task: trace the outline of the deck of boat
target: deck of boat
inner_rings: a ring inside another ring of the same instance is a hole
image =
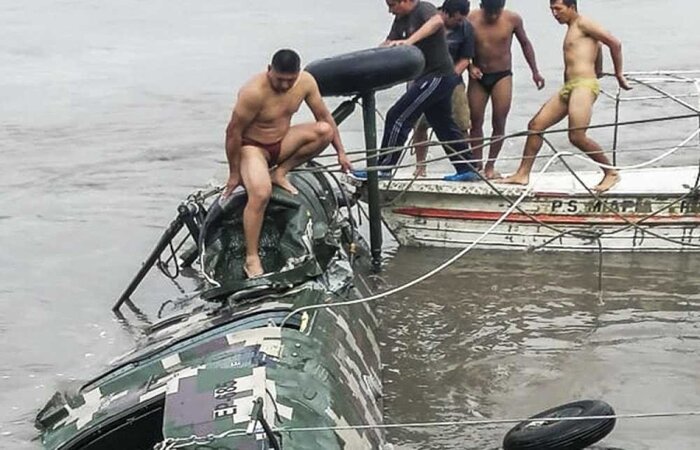
[[[698,166],[647,168],[623,171],[621,181],[608,192],[603,195],[607,197],[655,197],[678,196],[688,193],[689,189],[695,186],[698,175]],[[413,179],[412,168],[399,170],[394,179],[380,181],[379,188],[384,191],[432,192],[436,193],[480,195],[485,196],[496,194],[486,182],[450,182],[440,180],[444,174],[431,174],[429,179],[419,178]],[[532,185],[531,196],[583,196],[590,197],[590,194],[570,172],[550,172],[532,175],[531,180]],[[595,186],[601,179],[601,171],[583,171],[576,173],[589,188]],[[526,186],[499,184],[495,180],[494,185],[507,196],[518,196],[525,190]]]

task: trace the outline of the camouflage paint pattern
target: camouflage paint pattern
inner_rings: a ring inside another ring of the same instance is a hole
[[[308,223],[295,222],[298,230],[313,247],[328,254],[316,264],[322,269],[320,275],[287,280],[292,289],[243,300],[222,299],[221,303],[199,303],[187,312],[156,325],[139,347],[116,361],[108,372],[83,386],[57,393],[37,417],[43,445],[48,449],[79,449],[96,430],[107,429],[127,412],[143,408],[163,407],[163,442],[155,448],[203,448],[252,449],[271,448],[259,424],[250,423],[255,399],[262,399],[262,413],[266,421],[279,432],[278,437],[283,449],[375,449],[383,447],[384,433],[378,429],[336,431],[284,432],[291,428],[380,424],[382,420],[379,348],[376,335],[378,322],[373,310],[366,304],[310,311],[293,317],[283,329],[270,323],[279,323],[290,311],[303,306],[333,303],[360,297],[353,285],[353,270],[341,245],[343,221],[338,218],[334,195],[322,175],[302,174],[293,180],[303,194],[299,211]],[[211,264],[223,260],[230,266],[232,258],[213,258]],[[299,249],[299,242],[286,248]],[[225,246],[215,251],[226,252]]]

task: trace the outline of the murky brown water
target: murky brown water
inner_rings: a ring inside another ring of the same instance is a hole
[[[272,52],[283,45],[299,49],[305,61],[374,45],[383,39],[391,21],[382,0],[281,2],[277,0],[188,2],[177,0],[105,2],[38,0],[19,2],[0,0],[0,335],[0,449],[34,449],[33,416],[63,380],[90,377],[134,342],[110,313],[111,306],[186,194],[213,179],[223,182],[224,160],[222,137],[236,88],[253,72],[264,69]],[[577,398],[602,398],[622,413],[700,410],[698,257],[690,255],[606,255],[603,304],[597,303],[597,259],[592,255],[563,255],[478,252],[409,292],[383,302],[387,421],[401,422],[519,417]],[[686,1],[588,0],[584,6],[624,40],[628,69],[696,68],[700,36],[696,30],[697,6]],[[522,58],[516,55],[516,99],[508,129],[518,131],[559,83],[561,70],[560,41],[563,31],[550,17],[546,2],[529,2],[522,11],[548,85],[545,94],[532,89]],[[605,444],[626,449],[695,449],[700,435],[698,418],[621,421]],[[507,427],[391,431],[390,438],[400,449],[496,449]],[[384,278],[396,285],[428,270],[448,256],[449,252],[402,249],[390,260]],[[361,122],[356,118],[341,127],[348,149],[362,146]],[[155,305],[178,291],[154,283],[145,289]],[[667,142],[664,128],[642,130],[647,147]],[[377,104],[384,112],[398,91],[380,93]],[[519,156],[521,143],[506,144],[504,156]],[[680,153],[674,162],[696,163],[698,154]],[[642,161],[647,155],[630,154],[628,161]],[[600,112],[595,120],[606,121],[611,114]]]
[[[597,255],[507,253],[479,251],[453,268],[401,296],[388,300],[381,308],[384,319],[392,325],[386,328],[384,362],[388,367],[385,380],[387,420],[396,422],[461,421],[482,417],[499,418],[524,417],[559,404],[583,398],[602,399],[613,405],[618,413],[633,414],[655,411],[697,411],[700,388],[698,377],[700,334],[700,262],[697,256],[605,255],[602,304],[597,293],[598,268]],[[628,449],[697,449],[698,420],[673,418],[621,421],[606,441],[606,445]],[[399,448],[496,449],[510,426],[413,430],[391,433]],[[399,283],[413,278],[450,255],[445,252],[404,249],[393,260],[384,277]]]

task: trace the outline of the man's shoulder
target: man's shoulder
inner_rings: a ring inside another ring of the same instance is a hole
[[[433,4],[427,1],[419,0],[417,5],[413,11],[413,13],[428,14],[432,15],[437,14],[437,7]]]
[[[447,30],[449,36],[451,36],[455,39],[468,39],[474,36],[475,32],[474,33],[474,28],[472,24],[465,20],[460,24],[453,28]]]
[[[503,13],[503,17],[514,26],[520,25],[523,21],[523,20],[520,14],[512,10],[508,9],[504,9]]]
[[[255,74],[248,79],[242,87],[241,89],[253,89],[261,87],[266,76],[266,74],[262,72]]]
[[[245,82],[239,89],[238,94],[239,99],[245,99],[243,100],[253,101],[261,97],[263,93],[265,85],[264,84],[266,81],[266,77],[265,73],[259,73],[254,75]]]
[[[579,15],[579,17],[577,21],[576,20],[576,25],[582,30],[585,32],[588,29],[598,27],[600,26],[596,21],[592,19],[587,16]]]
[[[303,87],[304,91],[309,92],[316,90],[318,90],[318,86],[316,80],[311,73],[304,70],[302,70],[299,75],[298,83]]]
[[[474,33],[474,26],[470,21],[466,20],[465,19],[462,23],[461,28],[462,32],[466,34],[466,35],[470,35]]]

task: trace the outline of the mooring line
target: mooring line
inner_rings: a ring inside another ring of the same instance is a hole
[[[700,416],[700,411],[686,411],[682,412],[670,412],[602,415],[573,417],[554,417],[491,419],[476,420],[402,423],[353,425],[322,427],[308,427],[280,428],[274,427],[270,428],[273,433],[302,433],[357,430],[411,428],[439,428],[461,426],[481,426],[500,425],[541,422],[575,422],[597,420],[636,420],[658,418],[671,418]],[[193,435],[183,438],[168,438],[156,445],[155,450],[169,450],[187,447],[194,444],[205,445],[220,439],[235,437],[240,437],[253,434],[239,429],[235,429],[216,434],[210,434],[203,436]]]
[[[378,300],[405,290],[433,276],[448,267],[461,258],[470,251],[485,238],[512,213],[527,196],[535,184],[533,183],[525,189],[509,209],[484,232],[470,244],[455,255],[437,267],[423,275],[403,285],[378,294],[363,298],[350,301],[318,305],[311,305],[299,308],[289,313],[281,322],[279,326],[281,328],[284,326],[288,319],[297,314],[306,311],[320,309],[354,305]],[[558,159],[564,156],[570,155],[572,153],[560,152],[550,158],[536,177],[538,178]]]
[[[592,420],[605,420],[609,419],[622,420],[681,417],[689,417],[700,416],[700,411],[691,411],[687,412],[671,412],[628,414],[620,414],[596,416],[566,417],[519,418],[505,419],[491,419],[458,421],[424,422],[381,424],[371,425],[373,424],[328,427],[277,428],[272,431],[289,433],[298,432],[337,431],[348,430],[371,429],[417,428],[443,427],[454,426],[478,426],[508,424],[518,424],[524,422],[574,422]]]

